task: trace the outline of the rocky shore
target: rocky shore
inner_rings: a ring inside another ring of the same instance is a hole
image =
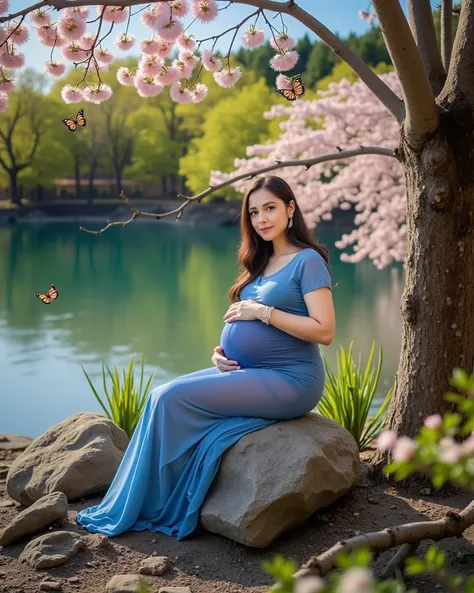
[[[361,458],[361,475],[357,484],[334,502],[315,512],[302,523],[279,536],[263,548],[251,547],[199,527],[197,531],[181,542],[165,535],[148,532],[129,532],[113,538],[87,533],[74,522],[78,511],[100,502],[102,495],[94,494],[70,501],[63,492],[54,491],[47,495],[34,494],[33,485],[38,489],[41,482],[32,470],[22,475],[16,470],[24,465],[19,463],[32,439],[0,434],[0,593],[35,593],[41,591],[131,593],[136,591],[141,580],[146,582],[151,593],[265,593],[273,581],[260,567],[263,560],[271,561],[277,553],[302,565],[311,555],[320,553],[356,531],[369,532],[406,522],[441,518],[447,511],[463,508],[470,499],[469,494],[457,493],[447,496],[431,491],[411,492],[391,487],[389,483],[373,482],[368,478],[363,454]],[[447,551],[451,572],[469,575],[474,562],[474,529],[470,528],[463,538],[442,541],[441,547]],[[422,593],[443,592],[443,587],[436,587],[428,577],[417,577],[407,583]],[[26,506],[18,503],[14,488],[19,488],[22,480],[26,490],[36,501]],[[375,565],[378,576],[395,551],[391,550],[380,555]],[[424,552],[430,542],[424,542],[419,553]],[[246,488],[240,493],[244,499],[248,493]],[[239,450],[237,457],[246,456]],[[318,481],[315,474],[310,482]]]

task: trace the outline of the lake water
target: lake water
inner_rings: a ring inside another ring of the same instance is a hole
[[[153,386],[157,386],[183,374],[210,366],[213,349],[218,343],[223,324],[222,318],[229,305],[227,294],[237,272],[235,257],[239,232],[234,228],[191,228],[175,223],[135,223],[126,228],[113,228],[98,237],[82,232],[77,222],[65,223],[27,224],[0,228],[0,433],[21,434],[35,438],[52,425],[79,411],[101,411],[83,375],[81,364],[99,387],[102,361],[109,366],[127,367],[131,357],[145,353],[147,375],[155,373]],[[356,265],[341,263],[334,243],[340,231],[322,231],[319,237],[330,249],[333,282],[338,284],[333,292],[337,318],[337,335],[330,347],[321,347],[322,353],[335,368],[336,354],[340,344],[347,346],[354,339],[354,351],[365,361],[373,339],[384,349],[384,363],[378,392],[381,398],[393,383],[400,351],[401,320],[399,304],[405,276],[400,264],[380,271],[368,260]],[[45,292],[51,282],[56,283],[61,298],[46,307],[33,294],[38,291]]]

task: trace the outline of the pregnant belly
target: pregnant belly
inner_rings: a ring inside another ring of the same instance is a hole
[[[294,337],[270,325],[265,324],[257,320],[252,321],[237,321],[225,324],[221,336],[220,344],[224,350],[224,354],[227,358],[237,361],[242,368],[257,367],[267,368],[276,367],[283,367],[293,364],[312,364],[319,353],[318,346]]]

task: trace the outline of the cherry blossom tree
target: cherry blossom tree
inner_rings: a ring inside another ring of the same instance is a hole
[[[250,174],[279,161],[298,163],[294,166],[274,171],[285,177],[295,191],[308,224],[313,228],[321,220],[330,220],[334,209],[348,210],[354,207],[356,212],[355,221],[357,228],[335,244],[340,248],[353,247],[353,254],[342,253],[341,260],[356,263],[367,257],[371,258],[380,269],[395,261],[404,261],[406,247],[406,194],[402,168],[394,153],[399,141],[399,127],[396,121],[364,83],[351,84],[345,79],[338,83],[332,83],[327,91],[320,91],[321,98],[293,103],[288,106],[276,104],[263,116],[268,119],[286,118],[280,124],[282,132],[277,141],[247,147],[247,158],[234,160],[235,171],[231,173],[211,171],[211,184],[221,184],[242,173],[246,177],[232,184],[237,191],[245,192]],[[302,168],[299,161],[338,152],[345,146],[346,159],[334,157],[330,160]],[[380,76],[394,92],[401,93],[400,84],[396,72]],[[277,86],[288,87],[289,80],[281,73],[277,78]],[[347,158],[348,148],[357,151],[358,159]]]
[[[298,55],[288,28],[293,18],[307,27],[347,63],[392,117],[399,129],[399,141],[395,151],[380,146],[341,147],[335,152],[290,162],[281,160],[255,171],[252,175],[294,166],[308,167],[320,163],[378,154],[384,159],[392,152],[403,171],[406,194],[406,283],[402,299],[403,331],[401,355],[394,394],[388,416],[388,428],[412,437],[425,416],[445,409],[443,397],[453,367],[472,369],[474,358],[474,236],[473,227],[474,163],[474,0],[462,0],[459,6],[453,8],[452,0],[441,0],[441,41],[437,43],[430,0],[407,0],[407,19],[398,0],[372,0],[373,12],[366,16],[378,20],[401,87],[396,91],[317,18],[317,3],[308,13],[294,0],[159,0],[152,3],[140,0],[44,0],[9,14],[9,0],[0,0],[0,111],[5,111],[15,80],[12,73],[26,62],[21,48],[30,34],[36,34],[41,42],[52,50],[46,69],[52,76],[63,73],[66,61],[78,65],[78,84],[62,89],[65,102],[103,102],[111,97],[112,89],[102,82],[100,75],[109,65],[113,54],[105,44],[113,40],[116,53],[138,44],[141,56],[136,68],[119,70],[119,82],[135,87],[139,95],[147,98],[167,91],[175,102],[197,103],[205,99],[209,89],[198,80],[202,68],[212,72],[215,83],[226,88],[237,83],[242,73],[232,61],[231,50],[238,34],[246,47],[257,47],[267,34],[276,52],[270,63],[276,73],[284,73],[297,65]],[[179,196],[183,201],[179,207],[162,215],[140,212],[123,196],[133,213],[129,220],[107,224],[98,234],[114,224],[127,224],[139,216],[179,218],[186,207],[218,190],[222,185],[213,185],[194,196]],[[216,33],[219,11],[232,4],[248,7],[248,14],[228,30]],[[131,18],[139,18],[150,31],[149,37],[138,43],[127,30]],[[193,20],[211,24],[209,38],[195,39],[192,34]],[[225,35],[230,41],[226,56],[216,54],[216,42]],[[452,10],[459,11],[459,22],[455,36],[452,32]],[[246,172],[223,182],[227,186],[249,176]],[[169,58],[177,47],[178,58]],[[376,465],[386,460],[382,453]],[[392,225],[392,233],[403,232]]]

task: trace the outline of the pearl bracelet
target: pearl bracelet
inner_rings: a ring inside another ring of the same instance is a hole
[[[261,320],[267,325],[269,324],[269,322],[271,314],[275,307],[273,306],[265,306],[265,308],[262,314],[262,316]]]

